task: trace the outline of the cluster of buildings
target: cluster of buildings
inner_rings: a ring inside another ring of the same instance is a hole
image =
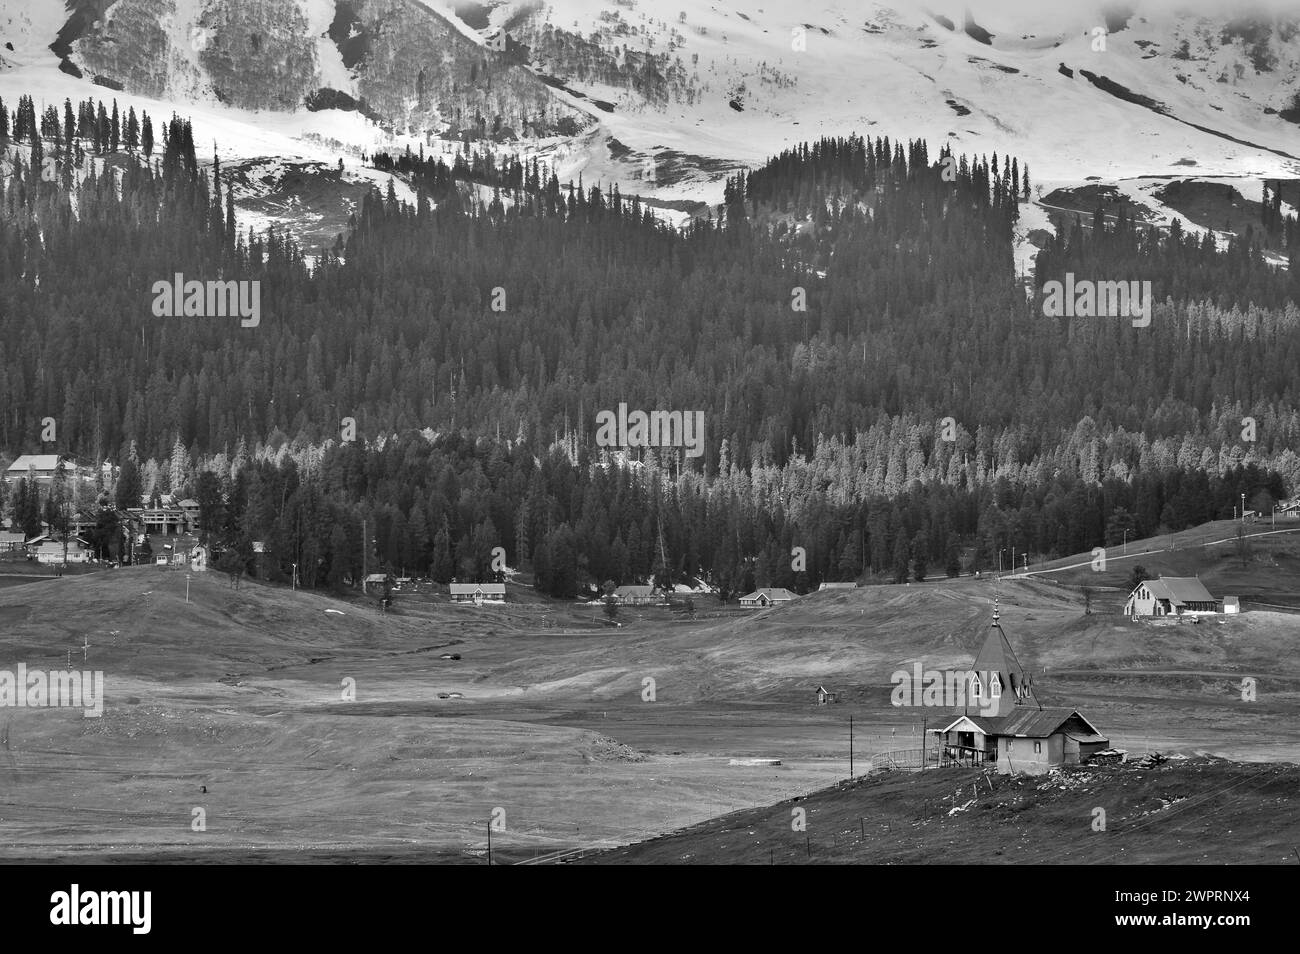
[[[667,594],[657,587],[650,585],[624,585],[616,588],[609,598],[622,606],[644,606],[664,603],[670,595],[691,595],[702,591],[683,586],[677,588],[673,594]],[[740,597],[738,601],[741,606],[760,609],[784,605],[798,599],[799,595],[783,587],[764,587]],[[857,583],[822,583],[819,590],[857,588]]]
[[[206,567],[208,553],[191,538],[199,529],[199,503],[195,500],[162,494],[154,504],[142,500],[140,506],[114,511],[123,536],[121,551],[125,556],[124,562],[133,562],[137,548],[149,537],[175,538],[175,544],[161,543],[150,562]],[[43,564],[87,563],[95,561],[95,549],[90,538],[102,515],[102,510],[78,509],[69,516],[66,534],[46,525],[33,537],[14,525],[0,526],[0,554],[19,554]],[[94,471],[70,458],[54,454],[19,455],[4,473],[2,478],[12,487],[24,480],[38,488],[48,489],[56,480],[94,484]]]

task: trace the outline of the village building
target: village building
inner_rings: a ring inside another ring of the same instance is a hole
[[[505,583],[450,583],[449,590],[451,601],[461,603],[472,603],[477,605],[485,603],[504,603],[506,598]]]
[[[386,588],[391,588],[392,578],[388,573],[374,573],[365,576],[362,582],[362,590],[365,595],[383,595]]]
[[[186,532],[189,526],[187,515],[180,507],[159,506],[132,510],[133,515],[139,520],[143,527],[143,532],[152,535],[175,536]]]
[[[26,542],[26,535],[20,531],[16,530],[0,530],[0,554],[23,552]]]
[[[64,534],[48,533],[28,540],[25,545],[28,555],[43,564],[81,563],[90,563],[94,556],[93,548],[90,542],[79,536],[68,535],[65,549]]]
[[[855,582],[822,582],[819,587],[819,591],[837,589],[856,589],[859,585]]]
[[[784,588],[761,588],[739,599],[741,606],[765,608],[784,604],[792,601],[797,598],[795,594]]]
[[[1235,596],[1225,596],[1223,599],[1223,613],[1226,615],[1232,615],[1239,614],[1241,610],[1239,598]]]
[[[1124,614],[1130,617],[1160,617],[1219,613],[1220,603],[1208,591],[1198,578],[1162,577],[1156,580],[1145,580],[1136,587],[1125,605]]]
[[[1045,707],[1038,703],[1032,684],[1019,663],[1000,624],[996,601],[989,635],[975,660],[968,690],[965,711],[935,733],[939,744],[939,765],[993,766],[1001,774],[1041,774],[1059,766],[1085,763],[1097,753],[1109,748],[1109,740],[1073,707]]]
[[[78,475],[78,467],[73,459],[55,454],[23,455],[19,456],[5,471],[5,480],[15,485],[21,480],[35,481],[38,485],[47,486],[60,476],[69,477]]]
[[[185,516],[188,529],[192,532],[200,529],[199,518],[200,505],[197,501],[191,498],[180,500],[175,506],[182,511]]]
[[[828,690],[824,686],[820,685],[816,687],[817,705],[823,705],[838,702],[838,693]]]
[[[661,601],[656,587],[649,585],[624,585],[616,588],[611,597],[621,605],[651,605]]]

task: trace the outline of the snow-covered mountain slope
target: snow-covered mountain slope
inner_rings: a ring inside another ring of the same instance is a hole
[[[1043,183],[1170,174],[1285,176],[1300,172],[1300,111],[1288,114],[1300,89],[1300,8],[1265,8],[1251,17],[1226,15],[1227,1],[1196,8],[1138,4],[1131,17],[1097,2],[944,2],[824,0],[814,4],[750,0],[689,4],[676,0],[503,0],[491,9],[485,37],[504,32],[531,49],[533,67],[615,108],[601,119],[614,138],[638,151],[673,150],[751,164],[810,136],[855,131],[949,142],[958,153],[1010,152],[1023,158]]]
[[[345,163],[345,176],[359,174],[362,151],[469,138],[495,149],[542,156],[565,179],[579,175],[666,200],[718,202],[725,174],[819,135],[864,134],[926,139],[960,153],[1017,155],[1046,190],[1093,181],[1114,183],[1172,176],[1252,180],[1300,175],[1300,9],[1281,1],[1233,9],[1231,0],[1166,0],[1121,4],[1084,0],[816,0],[483,0],[67,0],[0,0],[0,96],[29,92],[45,102],[97,95],[149,101],[152,115],[192,114],[198,142],[215,140],[229,168],[241,159]],[[1158,204],[1153,190],[1133,187],[1125,192]]]

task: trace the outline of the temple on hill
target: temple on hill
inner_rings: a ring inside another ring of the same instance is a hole
[[[1042,707],[1035,695],[1031,677],[1026,676],[1001,625],[997,601],[987,639],[977,655],[969,683],[966,707],[944,728],[935,731],[938,737],[940,765],[994,766],[1001,773],[1042,774],[1057,766],[1086,763],[1095,753],[1109,748],[1109,740],[1073,707]]]

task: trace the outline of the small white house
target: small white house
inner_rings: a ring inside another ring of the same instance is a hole
[[[449,588],[451,600],[458,603],[471,603],[478,605],[485,603],[504,603],[506,596],[505,583],[450,583]]]
[[[1230,615],[1238,614],[1241,612],[1239,598],[1234,596],[1225,596],[1223,600],[1223,614]]]
[[[856,589],[859,585],[855,582],[822,582],[819,587],[819,591],[838,589]]]
[[[93,547],[85,538],[69,536],[66,543],[66,553],[63,536],[56,534],[46,534],[26,541],[26,552],[39,563],[51,564],[74,563],[89,563],[93,558]]]
[[[1198,578],[1161,577],[1160,579],[1143,581],[1134,590],[1125,606],[1125,615],[1131,617],[1154,617],[1211,614],[1219,613],[1219,601],[1211,595]]]
[[[742,606],[765,608],[784,604],[792,601],[798,597],[786,588],[761,588],[745,596],[741,597],[739,601]]]

